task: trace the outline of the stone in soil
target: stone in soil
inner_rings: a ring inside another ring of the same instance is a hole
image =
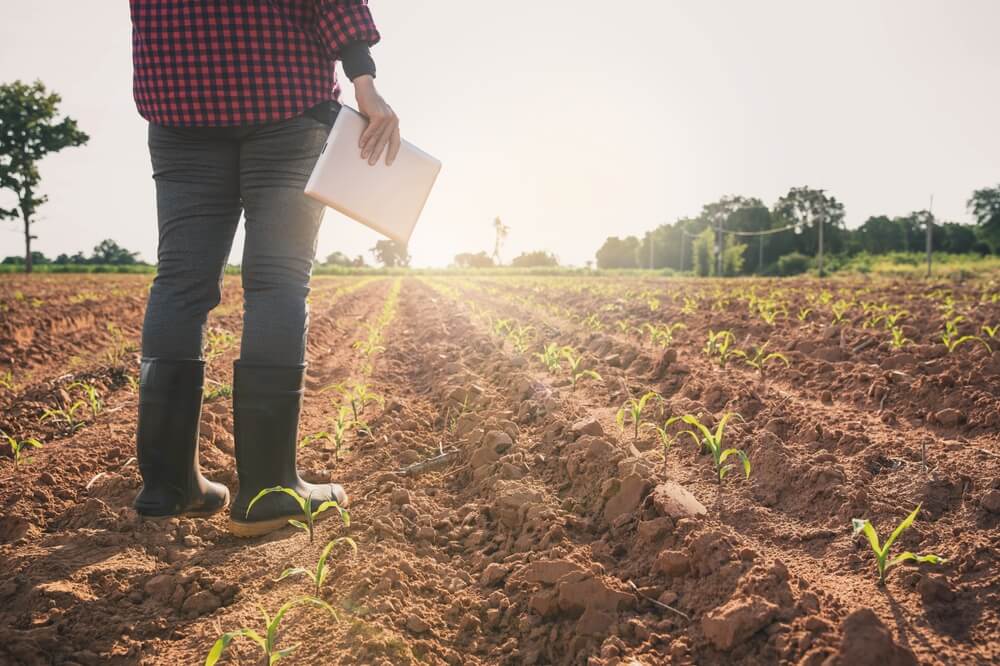
[[[708,514],[707,509],[697,498],[681,485],[669,480],[656,486],[652,492],[653,504],[659,513],[675,520]]]
[[[702,631],[715,647],[721,650],[728,650],[745,641],[772,621],[777,613],[779,607],[758,596],[734,599],[706,614],[702,619]]]

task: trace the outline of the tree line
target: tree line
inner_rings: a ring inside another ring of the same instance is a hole
[[[821,231],[824,254],[836,258],[850,257],[861,253],[924,252],[927,224],[932,230],[932,251],[959,254],[973,253],[992,254],[1000,251],[1000,185],[974,191],[967,203],[976,224],[937,221],[929,210],[915,211],[903,216],[872,215],[857,229],[846,228],[844,204],[822,190],[805,187],[793,188],[770,207],[755,197],[727,196],[703,206],[700,214],[661,225],[639,237],[609,237],[596,253],[597,267],[605,269],[652,268],[691,271],[698,275],[791,274],[804,271],[810,266],[818,251]],[[723,237],[720,249],[719,234]]]

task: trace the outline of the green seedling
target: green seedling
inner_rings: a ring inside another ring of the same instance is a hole
[[[851,309],[852,305],[851,303],[843,300],[839,300],[831,305],[831,312],[833,315],[833,324],[838,324],[842,323],[844,318],[849,310]]]
[[[531,343],[531,335],[533,330],[533,326],[523,326],[519,324],[516,329],[512,329],[508,334],[508,338],[511,342],[512,347],[518,352],[523,354],[527,351]]]
[[[314,570],[298,567],[289,568],[284,570],[275,582],[279,582],[290,576],[297,575],[305,575],[313,584],[313,595],[318,598],[322,598],[321,589],[329,574],[330,570],[327,564],[328,559],[333,549],[340,543],[345,543],[350,546],[356,556],[359,551],[354,540],[349,537],[339,537],[329,542],[322,552]]]
[[[807,322],[812,312],[812,308],[804,307],[799,309],[797,316],[798,320],[803,323]]]
[[[1000,333],[1000,325],[992,326],[986,325],[982,325],[981,330],[990,338],[988,339],[993,340],[997,338],[998,333]],[[0,385],[2,385],[1,381]]]
[[[790,364],[786,356],[779,352],[766,353],[766,349],[769,343],[765,342],[763,345],[754,347],[753,356],[742,350],[734,350],[733,354],[742,357],[745,363],[758,371],[762,380],[765,376],[765,367],[769,362],[776,361],[780,361],[784,363],[787,368]]]
[[[569,347],[565,347],[560,351],[569,364],[570,376],[573,389],[581,381],[588,378],[598,381],[602,380],[601,375],[594,370],[582,369],[583,356],[576,356],[574,350]]]
[[[135,350],[134,346],[127,341],[121,328],[111,322],[108,322],[106,328],[112,337],[112,344],[107,353],[107,359],[110,365],[115,366],[120,366],[124,361],[126,354]]]
[[[85,404],[90,408],[93,417],[99,416],[103,408],[103,404],[99,397],[99,393],[96,387],[89,383],[79,381],[71,383],[68,387],[69,391],[78,388],[83,392]]]
[[[234,347],[237,343],[237,338],[232,332],[219,328],[211,329],[206,333],[206,341],[205,358],[206,362],[210,361],[220,356]]]
[[[23,463],[27,463],[29,460],[27,456],[27,448],[42,448],[43,444],[39,440],[32,438],[25,440],[19,441],[5,433],[0,434],[10,447],[13,457],[15,470]]]
[[[209,402],[216,399],[232,397],[232,386],[227,383],[216,382],[216,381],[206,378],[206,382],[213,385],[213,388],[205,387],[203,397],[204,401]]]
[[[682,313],[688,315],[692,315],[697,312],[698,302],[695,298],[684,297],[684,304],[681,310]]]
[[[556,343],[548,343],[542,352],[536,352],[535,355],[542,363],[551,374],[556,374],[561,370],[562,350]]]
[[[894,530],[884,545],[880,546],[878,534],[869,520],[865,519],[852,519],[854,535],[864,533],[876,557],[879,585],[884,585],[886,573],[891,568],[905,561],[914,561],[921,563],[939,564],[948,561],[934,554],[920,555],[907,551],[900,554],[890,560],[889,556],[891,547],[901,534],[912,525],[921,507],[919,504]]]
[[[0,376],[0,388],[10,391],[15,391],[15,385],[12,370],[8,370]]]
[[[667,424],[665,423],[663,427],[658,426],[652,423],[645,423],[644,427],[653,429],[659,439],[663,453],[664,468],[666,469],[668,458],[667,460],[667,455],[675,440],[675,436],[670,433],[667,429]]]
[[[604,325],[599,318],[597,314],[590,314],[589,316],[582,320],[582,324],[593,330],[598,331],[602,330]]]
[[[56,422],[63,422],[70,430],[75,431],[83,426],[83,421],[76,416],[77,412],[86,407],[86,403],[82,400],[78,400],[66,409],[49,409],[45,410],[39,419],[39,423],[43,423],[49,420]]]
[[[139,382],[137,378],[132,375],[127,375],[126,379],[130,392],[134,393],[138,393],[139,389]]]
[[[334,620],[340,622],[336,612],[327,602],[315,597],[301,597],[287,602],[281,606],[272,619],[263,608],[260,608],[264,621],[265,628],[264,637],[252,629],[244,628],[224,633],[215,643],[210,650],[205,661],[205,666],[214,666],[221,657],[231,642],[237,638],[249,638],[259,646],[264,656],[264,663],[270,666],[293,653],[298,648],[298,644],[281,650],[277,648],[277,634],[280,623],[286,614],[295,607],[305,604],[319,607],[330,613]]]
[[[988,342],[980,336],[970,335],[960,335],[958,327],[958,323],[962,321],[964,317],[960,315],[952,318],[946,319],[945,324],[945,330],[941,338],[949,353],[953,353],[961,344],[972,342],[978,342],[984,345],[989,352],[992,353],[992,349]]]
[[[262,489],[251,501],[246,511],[245,518],[249,518],[250,511],[257,501],[270,493],[284,493],[294,498],[298,504],[303,515],[304,521],[290,519],[289,524],[307,533],[311,544],[314,539],[314,527],[316,517],[330,509],[337,509],[345,526],[350,527],[350,517],[348,511],[340,507],[339,503],[333,500],[324,501],[313,512],[312,508],[311,497],[304,498],[293,489],[281,486]]]
[[[730,330],[723,330],[716,332],[710,329],[708,330],[708,339],[702,351],[709,357],[716,357],[721,368],[724,367],[726,363],[736,352],[731,346],[735,340],[735,336]]]
[[[898,350],[903,348],[907,344],[912,344],[913,341],[906,337],[905,336],[901,327],[896,326],[890,329],[892,336],[891,344],[894,349]]]
[[[691,430],[684,430],[680,434],[688,434],[701,449],[706,449],[711,455],[719,484],[735,466],[731,463],[727,464],[726,460],[731,456],[736,455],[740,460],[747,479],[751,472],[751,465],[749,459],[742,450],[734,448],[724,449],[723,442],[725,425],[731,417],[740,415],[733,413],[726,413],[721,418],[714,432],[705,425],[694,415],[687,415],[670,417],[666,423],[668,427],[674,423],[680,421],[696,428],[698,433]]]
[[[626,425],[626,421],[630,421],[633,428],[633,439],[638,441],[639,431],[643,421],[643,413],[650,399],[662,400],[662,397],[657,393],[653,391],[649,391],[637,399],[631,396],[618,411],[616,415],[616,422],[621,430],[624,432]]]

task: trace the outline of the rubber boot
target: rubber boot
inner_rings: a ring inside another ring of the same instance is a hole
[[[141,362],[137,438],[137,461],[144,484],[133,504],[140,515],[152,518],[164,518],[176,516],[207,516],[221,511],[229,502],[230,495],[227,486],[207,480],[201,475],[198,464],[200,417],[203,393],[204,361],[143,358]]]
[[[235,448],[239,481],[239,490],[230,509],[230,531],[241,538],[266,534],[285,527],[290,519],[303,520],[303,513],[295,499],[284,493],[271,493],[258,500],[248,514],[249,505],[262,489],[279,486],[294,489],[302,498],[311,498],[313,511],[324,501],[334,500],[342,507],[347,507],[348,499],[342,487],[336,484],[311,484],[302,480],[297,472],[298,424],[304,391],[305,365],[285,366],[260,365],[236,361],[234,365],[233,395]],[[317,520],[337,513],[334,509],[318,515]]]

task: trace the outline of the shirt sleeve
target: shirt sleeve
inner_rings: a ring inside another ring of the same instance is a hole
[[[353,79],[362,74],[375,74],[374,62],[370,56],[369,47],[379,42],[380,36],[367,4],[367,0],[317,0],[318,27],[320,36],[331,59],[342,59],[348,78]]]

